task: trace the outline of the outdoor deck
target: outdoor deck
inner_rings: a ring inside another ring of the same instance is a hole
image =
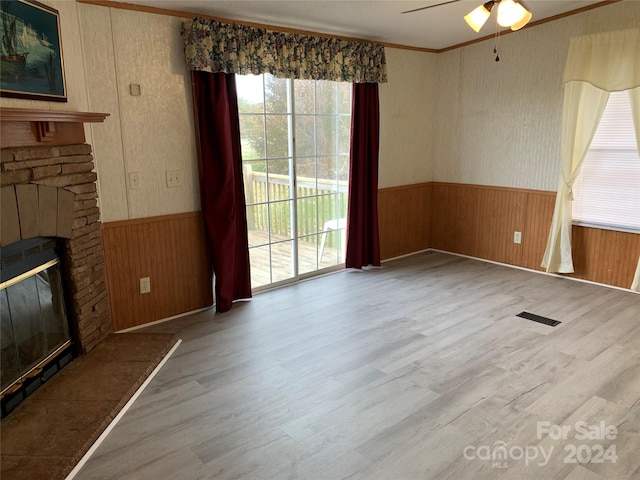
[[[272,235],[272,242],[282,242],[265,245],[269,240],[267,231],[250,229],[248,232],[251,269],[252,288],[254,288],[289,279],[293,277],[292,264],[292,242],[285,237]],[[311,241],[298,241],[299,275],[334,266],[344,262],[341,250],[327,246],[331,244],[337,245],[340,240],[340,231],[331,231],[326,234],[325,246],[320,257],[320,250],[322,238],[322,234],[310,237]],[[272,271],[273,279],[270,275],[270,265],[272,265]],[[265,246],[251,248],[255,245],[263,245]]]

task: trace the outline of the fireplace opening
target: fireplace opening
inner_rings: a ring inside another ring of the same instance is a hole
[[[72,360],[73,354],[63,286],[63,277],[56,238],[40,237],[19,241],[0,248],[0,321],[1,325],[0,398],[2,417],[10,413],[18,404]]]

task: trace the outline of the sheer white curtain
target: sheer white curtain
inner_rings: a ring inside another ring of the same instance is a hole
[[[574,271],[571,253],[572,204],[573,197],[572,188],[606,105],[609,96],[609,92],[595,87],[589,83],[578,81],[571,81],[565,85],[565,95],[564,99],[561,162],[561,177],[558,185],[556,201],[547,247],[542,265],[549,271],[554,272],[569,273]]]
[[[639,256],[638,263],[634,278],[631,286],[631,290],[638,292],[640,292],[640,258]]]
[[[636,136],[636,141],[638,146],[638,150],[640,153],[640,87],[630,90],[629,93],[631,102],[634,125]],[[639,257],[635,275],[630,289],[639,292],[640,292],[640,257]]]
[[[542,263],[547,272],[570,273],[574,271],[571,250],[572,206],[572,188],[608,100],[609,92],[633,89],[640,86],[640,29],[629,29],[618,31],[575,37],[571,39],[564,77],[565,86],[561,148],[561,170],[554,213],[546,249]]]

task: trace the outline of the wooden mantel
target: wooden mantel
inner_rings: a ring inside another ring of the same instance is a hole
[[[109,113],[102,113],[67,111],[12,108],[0,108],[0,148],[14,147],[43,146],[85,143],[84,123],[96,123],[103,122]]]

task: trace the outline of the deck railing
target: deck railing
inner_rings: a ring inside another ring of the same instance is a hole
[[[244,184],[247,207],[247,221],[249,229],[268,231],[270,225],[272,234],[291,239],[292,230],[291,211],[290,206],[292,184],[291,178],[287,175],[275,174],[253,171],[249,165],[244,167]],[[323,232],[326,222],[336,219],[346,218],[347,206],[348,182],[332,179],[318,179],[298,176],[296,184],[298,236],[303,236],[301,240],[316,243],[316,237],[310,235]],[[328,235],[326,241],[328,247],[336,247],[335,235]]]

